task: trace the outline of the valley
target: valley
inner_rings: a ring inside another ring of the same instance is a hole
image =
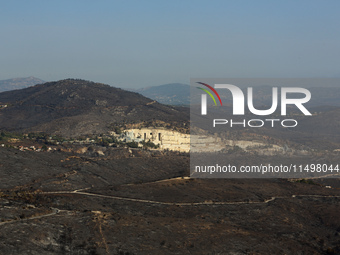
[[[308,254],[339,254],[340,222],[337,214],[340,209],[340,178],[210,179],[190,178],[190,133],[189,108],[163,105],[138,94],[83,80],[69,79],[37,85],[26,89],[0,93],[0,105],[8,105],[0,109],[1,130],[0,137],[0,250],[2,254],[269,254],[293,254],[297,252]],[[316,123],[301,118],[301,127],[294,131],[265,129],[261,130],[242,129],[228,130],[223,137],[216,137],[212,134],[199,132],[200,148],[214,147],[227,153],[229,162],[235,165],[267,162],[282,163],[321,161],[339,162],[339,137],[337,132],[338,108],[321,111],[316,118],[322,120],[326,117],[333,119],[333,127],[326,126],[317,133],[307,127]]]

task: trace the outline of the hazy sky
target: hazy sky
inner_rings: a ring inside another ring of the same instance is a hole
[[[23,0],[1,1],[0,15],[0,80],[17,77],[35,76],[47,81],[69,78],[80,78],[108,84],[119,87],[142,87],[176,82],[189,83],[190,77],[211,77],[215,78],[234,77],[340,77],[340,1],[289,0],[273,1],[252,0],[218,1],[181,0],[163,1],[159,0],[117,1],[88,1],[84,0],[50,1]]]

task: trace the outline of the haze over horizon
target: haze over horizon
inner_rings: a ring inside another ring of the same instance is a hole
[[[197,77],[229,78],[254,78],[265,77],[282,78],[315,77],[340,78],[340,36],[338,32],[340,18],[338,14],[340,1],[290,1],[274,2],[261,0],[255,1],[178,1],[165,2],[153,1],[103,1],[99,3],[78,0],[69,2],[24,1],[6,2],[0,10],[0,29],[3,40],[0,46],[2,54],[0,62],[0,80],[18,77],[34,76],[47,81],[69,78],[85,79],[124,88],[137,88],[177,82],[189,84],[189,79]]]

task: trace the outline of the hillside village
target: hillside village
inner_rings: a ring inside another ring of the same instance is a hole
[[[54,136],[43,134],[38,134],[32,133],[20,135],[7,132],[1,132],[0,137],[0,147],[11,147],[23,151],[45,152],[62,151],[72,151],[79,154],[86,153],[91,146],[97,146],[96,152],[98,156],[106,154],[99,147],[119,147],[132,148],[142,150],[165,151],[181,152],[185,153],[194,152],[203,152],[220,151],[232,153],[237,151],[247,153],[270,156],[275,155],[297,155],[301,156],[308,155],[323,155],[322,151],[319,152],[313,149],[298,148],[285,144],[273,143],[273,141],[268,141],[254,137],[247,140],[222,138],[210,135],[192,135],[165,128],[155,127],[140,127],[142,128],[116,129],[106,134],[87,136],[83,136],[76,138],[65,138],[58,136]],[[334,149],[332,153],[339,153],[340,149]]]

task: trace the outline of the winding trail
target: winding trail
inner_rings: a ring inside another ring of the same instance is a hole
[[[31,217],[26,218],[22,219],[18,219],[5,221],[0,223],[0,227],[2,225],[13,223],[20,222],[22,222],[30,220],[38,219],[46,217],[53,216],[63,211],[65,211],[66,210],[62,210],[55,208],[50,208],[52,209],[52,213],[45,214]]]
[[[151,200],[124,197],[98,194],[94,193],[84,192],[81,190],[87,190],[91,188],[86,188],[84,189],[80,189],[72,191],[63,191],[47,192],[43,192],[39,194],[77,194],[86,196],[90,196],[104,198],[120,200],[136,202],[164,205],[189,206],[208,205],[227,205],[250,204],[266,204],[275,200],[280,199],[294,198],[303,197],[307,197],[328,198],[340,198],[340,196],[312,195],[296,195],[288,196],[272,197],[268,199],[261,201],[246,201],[224,202],[215,202],[211,201],[197,202],[166,202]]]
[[[42,194],[77,194],[86,196],[90,196],[104,198],[114,199],[128,201],[145,203],[154,204],[165,205],[170,206],[168,205],[184,206],[215,205],[230,205],[253,204],[266,204],[270,202],[274,201],[278,199],[282,199],[302,197],[306,197],[329,198],[340,198],[340,196],[311,195],[295,195],[283,197],[272,197],[263,201],[247,201],[225,202],[215,202],[211,201],[207,202],[182,203],[178,202],[165,202],[150,200],[131,198],[122,197],[106,195],[84,192],[81,190],[87,190],[91,188],[83,188],[85,189],[80,189],[72,191],[66,191],[44,192],[39,193]],[[47,217],[54,216],[62,212],[68,211],[66,210],[61,210],[57,208],[51,208],[52,212],[51,213],[20,219],[11,220],[3,222],[0,222],[0,226],[7,224],[22,222],[28,221],[30,220],[39,219]]]
[[[262,204],[267,204],[278,199],[301,198],[305,197],[322,198],[340,198],[340,195],[300,195],[282,196],[272,197],[268,199],[261,201],[243,201],[215,202],[211,201],[197,202],[165,202],[152,200],[133,198],[124,197],[108,195],[99,194],[87,192],[84,191],[91,189],[91,187],[87,188],[78,189],[71,191],[60,191],[40,192],[39,195],[44,195],[67,194],[76,194],[85,196],[89,196],[101,198],[112,199],[134,202],[138,202],[142,203],[164,205],[169,206],[173,205],[178,206],[198,206],[203,205],[207,206],[224,205],[229,205]],[[67,210],[63,210],[56,208],[51,208],[52,212],[46,214],[20,219],[11,220],[0,222],[0,226],[13,223],[29,221],[30,220],[39,219],[47,217],[54,216],[63,212],[67,212]],[[171,178],[174,179],[183,179],[181,178]],[[157,182],[161,182],[166,180],[156,181]]]

